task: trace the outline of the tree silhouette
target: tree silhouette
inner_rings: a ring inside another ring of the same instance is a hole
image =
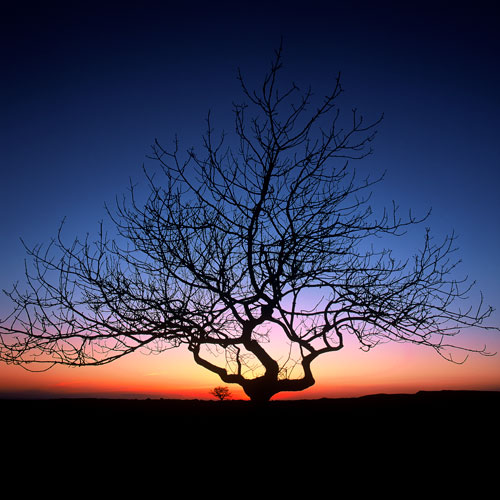
[[[212,395],[221,401],[231,398],[231,394],[230,390],[226,387],[220,386],[218,386],[211,390],[210,393]]]
[[[1,321],[0,359],[25,366],[32,364],[101,365],[143,348],[159,351],[186,346],[196,363],[218,375],[223,382],[239,384],[252,401],[266,401],[280,391],[301,391],[315,384],[311,364],[318,356],[343,349],[345,336],[354,335],[365,350],[382,341],[408,342],[432,348],[452,362],[451,348],[487,354],[484,350],[460,347],[449,340],[467,327],[482,327],[492,308],[461,308],[457,303],[466,298],[470,283],[452,279],[454,236],[436,244],[427,230],[421,250],[406,261],[398,261],[390,250],[374,246],[392,236],[402,236],[407,228],[425,219],[401,218],[395,206],[376,215],[369,203],[369,191],[383,177],[359,179],[351,163],[368,156],[378,121],[367,123],[354,109],[345,125],[337,104],[342,91],[340,76],[335,79],[332,91],[316,104],[311,89],[303,91],[293,84],[281,91],[277,79],[282,63],[282,50],[278,49],[260,88],[251,91],[238,73],[246,103],[234,105],[236,140],[227,144],[227,136],[214,134],[209,113],[201,154],[194,149],[183,152],[176,138],[170,150],[155,140],[150,157],[158,167],[154,173],[145,169],[149,191],[141,204],[136,187],[108,213],[118,234],[109,239],[102,225],[95,242],[77,239],[70,245],[63,242],[61,230],[48,247],[26,248],[33,265],[26,272],[27,288],[23,292],[16,286],[8,293],[15,306],[11,315]]]

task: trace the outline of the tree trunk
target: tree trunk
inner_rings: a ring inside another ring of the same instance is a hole
[[[251,401],[259,404],[268,402],[272,396],[281,391],[278,387],[278,381],[275,377],[264,376],[249,380],[242,385],[244,391],[250,399]]]
[[[302,365],[304,372],[303,378],[299,379],[279,379],[279,368],[278,363],[269,356],[258,342],[251,340],[244,345],[250,352],[254,353],[266,368],[265,374],[259,377],[252,379],[246,379],[240,374],[228,374],[226,369],[213,364],[201,357],[199,351],[201,346],[197,345],[193,345],[189,348],[198,364],[219,375],[222,381],[229,383],[234,383],[240,385],[251,401],[259,404],[268,402],[274,395],[280,392],[295,392],[304,390],[315,384],[315,380],[312,374],[311,365],[318,353],[312,353],[302,359]]]
[[[301,391],[314,385],[315,381],[311,373],[306,372],[306,376],[300,379],[288,380],[279,380],[273,376],[265,375],[245,382],[242,386],[244,391],[253,403],[254,402],[260,404],[268,402],[274,395],[280,392],[290,391],[291,392]]]

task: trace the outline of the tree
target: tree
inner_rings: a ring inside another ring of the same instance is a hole
[[[221,401],[232,398],[231,397],[231,393],[228,387],[218,386],[211,390],[210,393],[212,395]]]
[[[77,239],[71,244],[64,243],[61,230],[48,247],[26,248],[33,264],[27,275],[27,289],[23,292],[16,285],[8,294],[15,305],[12,314],[1,322],[1,360],[26,366],[32,364],[101,365],[143,348],[159,351],[186,345],[197,364],[218,375],[224,383],[240,385],[252,401],[266,401],[280,391],[302,391],[315,383],[311,365],[318,356],[343,349],[345,335],[353,335],[366,351],[381,341],[407,342],[431,348],[453,362],[451,348],[488,354],[483,350],[458,346],[449,340],[467,327],[482,327],[492,308],[462,309],[456,304],[467,298],[470,282],[454,280],[453,235],[437,245],[427,230],[421,250],[409,260],[399,261],[390,250],[373,246],[427,219],[401,218],[395,206],[376,215],[369,202],[369,192],[383,177],[360,179],[351,163],[367,156],[380,119],[367,124],[355,109],[345,126],[337,105],[342,90],[340,76],[335,79],[332,91],[313,107],[314,96],[310,89],[302,91],[294,84],[281,91],[277,78],[282,65],[281,47],[277,52],[260,88],[251,91],[238,73],[246,103],[234,105],[236,141],[227,144],[227,136],[214,134],[209,113],[201,155],[194,149],[183,152],[177,139],[170,150],[155,140],[150,158],[158,168],[155,172],[145,169],[149,194],[142,203],[135,188],[108,213],[117,233],[111,240],[102,225],[95,242]],[[247,119],[249,108],[256,113]]]

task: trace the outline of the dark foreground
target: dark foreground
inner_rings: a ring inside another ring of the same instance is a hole
[[[160,485],[186,493],[209,486],[216,491],[232,481],[238,493],[271,488],[282,490],[285,484],[294,495],[297,491],[308,492],[310,498],[322,498],[334,483],[347,484],[358,492],[364,488],[367,494],[382,490],[384,497],[408,498],[418,487],[425,496],[441,487],[443,496],[455,487],[457,493],[468,491],[472,498],[489,498],[488,488],[498,475],[500,392],[445,392],[422,392],[412,395],[378,395],[348,399],[327,399],[292,401],[273,401],[259,408],[246,401],[69,399],[34,400],[0,400],[1,440],[0,456],[4,481],[13,484],[17,475],[19,487],[30,486],[41,492],[44,488],[58,488],[62,480],[69,481],[68,492],[79,491],[87,484],[106,479],[111,491],[119,484],[128,490],[132,481],[155,488]],[[33,479],[34,472],[42,477]],[[149,498],[141,489],[141,496]]]
[[[4,423],[3,432],[24,428],[29,430],[39,428],[65,430],[76,429],[98,431],[114,430],[134,432],[173,429],[176,435],[209,432],[234,432],[258,434],[288,432],[306,436],[340,434],[347,431],[370,434],[384,432],[428,432],[437,435],[453,431],[464,433],[498,434],[500,399],[500,392],[466,391],[438,391],[390,395],[382,394],[357,398],[286,401],[273,401],[261,406],[257,406],[248,401],[216,401],[153,399],[141,400],[111,399],[76,399],[18,400],[0,399],[0,412]]]
[[[71,468],[96,462],[111,464],[131,463],[162,468],[171,467],[185,475],[193,467],[207,475],[213,470],[251,470],[255,468],[270,471],[288,464],[305,467],[329,476],[341,465],[353,473],[359,467],[374,472],[380,468],[404,471],[418,467],[445,468],[456,476],[477,467],[483,475],[490,470],[496,471],[496,461],[500,448],[500,392],[445,391],[441,392],[422,392],[412,395],[376,395],[358,398],[287,401],[272,401],[261,407],[246,401],[76,399],[24,400],[0,399],[2,458],[14,468],[34,460],[36,464]]]

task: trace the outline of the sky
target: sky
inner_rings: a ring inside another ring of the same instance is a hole
[[[232,103],[241,99],[236,69],[256,83],[267,70],[274,51],[283,37],[284,78],[312,88],[320,95],[328,91],[340,70],[345,91],[341,101],[347,112],[354,106],[371,121],[384,114],[372,156],[365,161],[366,168],[388,173],[375,199],[384,204],[397,200],[402,209],[423,213],[433,208],[428,224],[437,236],[456,231],[463,263],[460,271],[476,280],[489,305],[500,307],[500,262],[497,255],[500,244],[500,153],[497,134],[500,127],[499,12],[494,2],[344,2],[311,0],[307,2],[140,2],[20,2],[2,7],[0,33],[1,68],[0,159],[0,289],[7,289],[24,275],[24,251],[19,238],[30,244],[47,242],[56,232],[62,219],[66,218],[66,234],[72,237],[96,231],[98,222],[105,217],[104,205],[125,191],[130,180],[142,181],[142,166],[156,137],[166,144],[177,134],[186,148],[200,140],[208,109],[217,128],[233,131]],[[353,341],[343,349],[315,362],[316,385],[296,397],[340,397],[382,392],[411,392],[444,389],[500,389],[500,357],[471,357],[464,365],[449,364],[434,353],[413,346],[385,345],[364,354]],[[194,364],[186,351],[170,351],[157,356],[135,355],[103,367],[73,369],[60,367],[38,375],[0,363],[0,394],[149,396],[206,398],[219,379]],[[499,333],[467,331],[464,340],[500,352]],[[0,318],[10,309],[7,298],[0,296]],[[403,250],[412,251],[418,243],[410,238]],[[496,310],[490,321],[500,326],[500,315]],[[236,397],[243,396],[237,387],[231,387]]]

